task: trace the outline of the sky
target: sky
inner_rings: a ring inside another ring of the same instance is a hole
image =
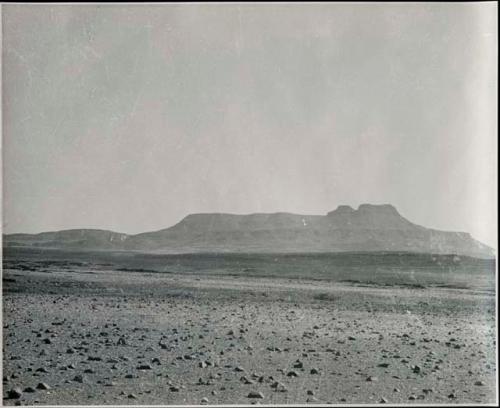
[[[345,3],[66,5],[6,4],[2,5],[3,233],[24,232],[29,233],[74,228],[96,228],[135,233],[165,228],[196,212],[254,213],[283,211],[304,214],[325,214],[342,204],[391,203],[410,221],[432,228],[468,232],[483,242],[497,248],[497,3]]]

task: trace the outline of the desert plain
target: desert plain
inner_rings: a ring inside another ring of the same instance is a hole
[[[444,255],[410,254],[231,254],[157,255],[103,252],[80,252],[3,248],[3,403],[7,405],[284,404],[357,404],[361,403],[450,404],[495,404],[496,399],[495,261]]]

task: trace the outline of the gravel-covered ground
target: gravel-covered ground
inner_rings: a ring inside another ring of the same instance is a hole
[[[495,295],[492,290],[378,285],[323,280],[170,273],[126,272],[87,267],[51,268],[6,268],[3,272],[3,399],[4,405],[25,404],[207,404],[402,403],[468,403],[491,404],[496,402]]]

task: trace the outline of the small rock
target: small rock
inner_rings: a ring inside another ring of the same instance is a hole
[[[366,381],[369,382],[374,382],[378,381],[378,378],[373,376],[368,376],[370,377],[367,377]]]
[[[8,391],[7,396],[10,399],[17,399],[21,397],[22,396],[22,392],[21,389],[16,387],[17,388],[13,388]]]
[[[477,381],[473,384],[476,386],[483,386],[486,384],[482,381]]]
[[[137,397],[135,394],[131,393],[132,394],[128,394],[127,398],[132,399],[136,399]]]
[[[144,364],[137,366],[137,369],[140,370],[150,370],[152,369],[151,365],[147,364]]]
[[[44,382],[40,382],[36,387],[37,389],[42,390],[47,390],[51,389],[51,387],[45,383]]]
[[[23,391],[27,393],[32,393],[36,392],[36,389],[30,386],[28,387],[26,387]]]
[[[248,394],[247,398],[256,399],[263,399],[264,397],[264,395],[260,392],[253,391]]]

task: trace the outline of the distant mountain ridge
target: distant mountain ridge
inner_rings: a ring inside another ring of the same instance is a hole
[[[493,249],[471,237],[468,233],[433,230],[412,223],[400,215],[394,206],[387,204],[379,205],[363,204],[356,210],[349,206],[343,205],[325,215],[303,215],[287,213],[259,213],[244,215],[218,213],[190,214],[173,226],[162,230],[131,235],[97,229],[80,229],[34,234],[8,234],[3,237],[5,247],[15,246],[50,248],[96,250],[122,250],[165,253],[214,252],[256,252],[260,253],[301,252],[360,252],[385,251],[468,255],[478,257],[494,257]]]

